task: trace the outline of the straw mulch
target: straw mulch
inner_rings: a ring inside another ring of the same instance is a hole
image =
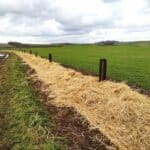
[[[50,63],[46,60],[35,56],[19,52],[14,52],[19,56],[36,71],[36,77],[32,76],[33,79],[37,79],[42,81],[45,86],[40,90],[47,92],[49,96],[47,103],[52,103],[60,107],[64,106],[73,107],[90,122],[91,128],[97,128],[111,140],[115,144],[121,149],[136,150],[146,150],[150,149],[150,97],[142,95],[138,92],[134,91],[128,86],[124,83],[118,83],[107,81],[102,82],[98,82],[98,78],[91,76],[82,75],[82,74],[72,69],[66,68],[57,63]]]

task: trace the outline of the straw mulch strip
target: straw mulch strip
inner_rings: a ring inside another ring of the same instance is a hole
[[[32,79],[37,78],[45,84],[41,90],[47,92],[49,96],[47,103],[55,105],[61,107],[67,106],[68,107],[73,107],[83,116],[89,121],[91,128],[95,128],[99,130],[104,134],[116,145],[121,149],[136,150],[145,150],[150,148],[150,97],[141,94],[133,90],[128,86],[124,83],[118,83],[107,81],[102,82],[98,82],[98,78],[91,76],[87,76],[80,73],[72,69],[66,68],[57,63],[49,63],[49,61],[45,59],[28,54],[19,52],[14,52],[19,56],[32,68],[36,71],[36,77],[32,75]]]

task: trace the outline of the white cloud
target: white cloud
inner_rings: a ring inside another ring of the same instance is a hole
[[[93,42],[103,40],[150,40],[150,33],[149,35],[150,28],[150,4],[149,0],[0,0],[0,42],[5,42],[15,40],[15,41],[40,43],[63,42]]]

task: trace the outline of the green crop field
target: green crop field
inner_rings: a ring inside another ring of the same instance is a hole
[[[38,52],[38,54],[44,57],[48,57],[48,53],[52,54],[54,60],[63,64],[68,65],[77,69],[91,73],[95,75],[98,75],[99,69],[98,70],[99,63],[99,59],[102,58],[106,58],[108,61],[108,69],[107,74],[108,78],[113,80],[120,81],[124,81],[128,83],[130,85],[134,87],[138,87],[142,88],[146,90],[150,90],[150,45],[140,45],[132,44],[134,45],[129,45],[125,44],[127,45],[106,46],[94,45],[68,45],[62,46],[46,47],[32,48],[33,53]]]

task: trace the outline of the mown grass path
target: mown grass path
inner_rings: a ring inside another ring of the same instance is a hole
[[[64,149],[64,146],[60,145],[63,143],[59,140],[52,136],[51,130],[54,125],[52,120],[47,111],[43,108],[37,95],[29,84],[25,76],[24,70],[22,65],[16,56],[13,55],[8,59],[0,63],[0,149],[5,150],[5,149],[24,150],[44,149],[45,150],[55,150]]]

